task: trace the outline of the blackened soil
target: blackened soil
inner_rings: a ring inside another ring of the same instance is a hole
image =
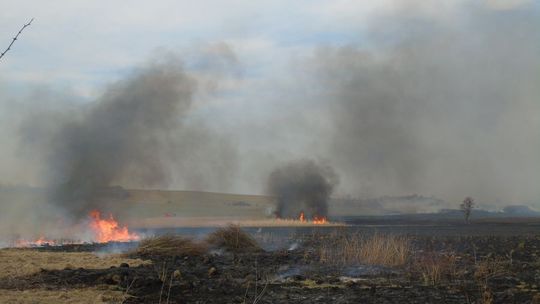
[[[0,289],[59,288],[75,288],[102,285],[114,286],[130,295],[125,303],[435,303],[540,303],[540,264],[538,260],[540,253],[540,236],[506,237],[412,237],[413,254],[408,264],[398,267],[387,267],[372,265],[338,265],[319,262],[316,248],[321,236],[314,235],[302,240],[303,245],[292,251],[250,252],[233,254],[225,252],[211,253],[201,256],[149,257],[153,263],[136,267],[124,265],[108,269],[79,269],[45,270],[33,275],[0,282]],[[429,277],[429,262],[440,267],[441,276],[434,280]],[[73,251],[73,246],[65,249]]]

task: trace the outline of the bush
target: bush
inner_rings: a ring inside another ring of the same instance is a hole
[[[203,243],[194,241],[192,239],[181,236],[173,235],[164,235],[162,236],[152,237],[144,239],[140,242],[139,246],[136,250],[136,254],[142,257],[163,256],[195,256],[204,254],[207,250],[207,246]]]
[[[231,252],[252,251],[258,251],[262,250],[256,240],[247,233],[242,230],[238,225],[234,225],[230,224],[232,225],[218,229],[212,233],[207,237],[207,242],[212,246],[217,248],[221,248]]]

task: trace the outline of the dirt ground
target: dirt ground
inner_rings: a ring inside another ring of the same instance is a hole
[[[355,237],[347,230],[336,228],[336,230],[303,234],[276,234],[254,235],[265,250],[232,252],[218,247],[200,255],[139,256],[134,251],[124,256],[97,256],[91,252],[63,252],[62,247],[16,250],[0,250],[0,270],[4,277],[0,282],[0,303],[438,303],[540,303],[540,234],[504,236],[452,236],[406,235],[407,251],[402,263],[393,262],[394,265],[361,262],[355,254],[360,247],[350,247]],[[69,251],[92,251],[97,245],[88,245],[65,249]],[[344,251],[334,250],[328,256],[328,249],[343,247]]]

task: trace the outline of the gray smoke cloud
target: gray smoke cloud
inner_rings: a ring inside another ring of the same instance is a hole
[[[335,172],[330,166],[317,164],[314,160],[300,160],[290,162],[273,170],[269,176],[267,185],[269,194],[275,197],[276,201],[276,216],[283,218],[297,218],[300,212],[304,212],[306,218],[320,217],[322,216],[326,217],[328,213],[328,200],[338,182],[338,178]]]
[[[206,63],[203,68],[187,72],[185,65],[177,55],[168,53],[131,71],[122,79],[107,86],[101,96],[93,101],[75,101],[66,96],[55,101],[48,101],[47,94],[36,93],[21,101],[21,108],[11,107],[9,112],[18,125],[7,138],[17,138],[21,158],[28,160],[38,159],[30,164],[38,165],[30,169],[44,188],[32,203],[6,202],[3,210],[13,210],[21,217],[39,206],[45,222],[53,222],[52,218],[66,216],[69,220],[76,221],[87,216],[89,211],[96,209],[115,210],[107,199],[123,193],[117,187],[145,189],[157,189],[222,190],[229,188],[235,175],[237,164],[236,149],[233,141],[225,134],[219,133],[208,127],[204,120],[192,115],[194,107],[202,101],[197,96],[211,96],[229,67],[231,51],[225,48],[227,56],[221,59],[217,58],[224,46],[202,57],[196,64]],[[35,105],[36,100],[47,100],[45,106]]]
[[[533,4],[507,10],[497,10],[478,4],[460,5],[443,17],[426,13],[421,6],[404,9],[391,14],[375,18],[371,30],[362,44],[352,44],[341,47],[320,47],[308,64],[308,73],[313,89],[312,98],[325,109],[325,117],[331,126],[316,132],[312,126],[309,132],[324,134],[319,153],[330,160],[342,177],[342,192],[371,196],[421,193],[438,196],[451,201],[458,201],[468,195],[478,197],[484,203],[527,201],[539,199],[540,195],[536,182],[540,176],[540,132],[539,123],[540,107],[538,101],[540,94],[540,8]]]
[[[111,186],[261,193],[267,185],[266,180],[277,164],[302,157],[326,160],[341,178],[334,194],[367,197],[417,194],[437,197],[456,204],[471,195],[480,204],[534,203],[539,207],[540,153],[540,6],[535,3],[506,7],[485,6],[483,2],[460,1],[435,9],[422,1],[396,1],[404,6],[385,15],[373,15],[370,31],[359,31],[359,39],[349,39],[339,46],[321,46],[312,51],[298,50],[289,71],[275,68],[246,85],[232,81],[223,96],[211,96],[219,87],[223,72],[239,62],[230,48],[222,43],[208,49],[199,63],[186,68],[176,59],[167,59],[141,67],[107,88],[98,100],[82,101],[67,93],[37,89],[26,97],[11,98],[0,82],[0,154],[1,184],[54,186],[54,206],[80,216],[97,203],[91,198]],[[33,196],[24,205],[11,197],[1,200],[0,226],[13,230],[24,220],[24,226],[39,229],[44,220],[28,216],[44,204]],[[245,98],[249,101],[204,108],[206,104],[197,102],[201,95],[226,101]],[[41,208],[43,212],[58,213],[54,208]],[[228,132],[225,136],[215,130]]]
[[[160,63],[154,63],[134,73],[126,79],[111,85],[103,95],[95,104],[89,105],[80,118],[70,121],[64,122],[59,131],[53,138],[51,144],[52,148],[50,161],[55,178],[59,185],[54,194],[53,202],[61,204],[75,214],[86,214],[93,206],[94,201],[99,197],[99,190],[125,180],[139,184],[152,185],[166,182],[167,176],[163,166],[161,149],[165,148],[171,136],[171,131],[177,128],[191,105],[195,87],[195,81],[184,73],[179,63],[170,61]]]

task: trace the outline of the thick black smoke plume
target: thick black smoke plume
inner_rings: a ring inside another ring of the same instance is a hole
[[[162,182],[168,177],[162,166],[160,149],[164,148],[171,131],[177,127],[183,115],[190,107],[195,86],[194,80],[187,76],[178,62],[169,60],[165,62],[155,63],[143,68],[127,78],[109,87],[102,97],[83,112],[80,118],[62,123],[52,143],[54,148],[51,157],[54,173],[59,182],[55,190],[52,199],[55,204],[60,204],[74,215],[84,215],[95,206],[96,201],[107,187],[126,179],[150,185]]]
[[[275,197],[277,201],[276,215],[281,218],[297,218],[300,212],[304,212],[305,216],[308,218],[327,216],[328,210],[328,200],[338,182],[337,176],[332,168],[328,166],[322,166],[311,160],[299,160],[285,165],[274,170],[270,175],[268,181],[268,192]]]

